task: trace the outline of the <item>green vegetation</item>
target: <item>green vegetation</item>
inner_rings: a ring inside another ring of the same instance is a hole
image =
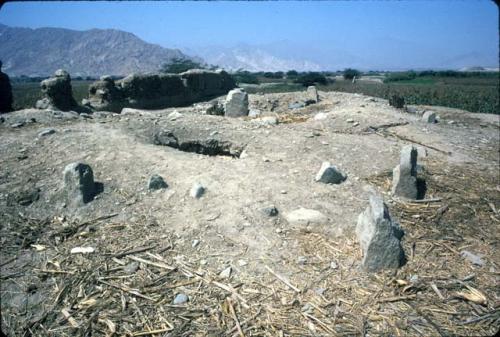
[[[316,72],[307,72],[309,73],[300,74],[294,82],[297,83],[301,84],[306,87],[308,86],[321,84],[322,85],[327,85],[328,81],[326,77],[322,73]]]
[[[343,75],[344,79],[349,80],[351,80],[356,77],[357,78],[359,78],[361,76],[361,72],[355,69],[349,68],[348,68],[344,70]]]
[[[187,71],[191,69],[204,69],[205,67],[199,63],[193,61],[189,59],[175,58],[170,63],[166,63],[161,66],[160,72],[167,73],[172,73],[176,74],[181,73]]]
[[[249,72],[247,71],[238,71],[232,75],[237,84],[243,83],[252,84],[258,84],[260,83],[259,79],[257,75]]]
[[[13,106],[15,110],[34,107],[37,100],[41,99],[41,95],[40,84],[39,82],[19,81],[12,81],[12,85],[13,97],[14,101]],[[78,81],[72,80],[73,95],[76,101],[80,103],[82,99],[88,97],[88,88],[92,81]]]

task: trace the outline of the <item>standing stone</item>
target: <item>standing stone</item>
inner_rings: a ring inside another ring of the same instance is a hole
[[[417,185],[417,158],[418,154],[417,150],[413,145],[403,147],[401,151],[400,158],[400,164],[394,168],[393,172],[392,191],[392,195],[410,199],[416,199],[418,194]]]
[[[4,113],[12,111],[13,96],[12,95],[12,89],[9,76],[1,71],[2,67],[2,63],[0,60],[0,113]]]
[[[247,116],[249,112],[248,103],[248,94],[241,89],[234,89],[229,92],[226,98],[224,106],[225,112],[225,116],[234,117]]]
[[[71,79],[69,73],[64,70],[60,69],[54,73],[54,76],[41,82],[41,90],[44,97],[36,102],[36,108],[41,109],[55,109],[63,111],[68,111],[77,107],[77,104],[73,97],[72,92]]]
[[[316,182],[320,182],[328,184],[339,184],[346,180],[347,176],[336,168],[336,167],[332,165],[328,162],[323,162],[321,167],[319,171],[316,176],[315,180]]]
[[[167,184],[162,177],[156,174],[155,174],[151,176],[148,182],[148,189],[151,190],[157,190],[167,188],[168,186]]]
[[[356,233],[363,252],[363,267],[368,271],[373,272],[384,269],[400,267],[406,263],[406,257],[400,241],[404,233],[397,223],[393,222],[390,216],[389,211],[381,196],[376,194],[370,196],[369,205],[364,212],[359,215],[356,229]]]
[[[93,200],[96,192],[93,171],[89,165],[82,163],[75,162],[66,166],[63,173],[66,192],[67,194],[68,202],[76,206],[80,206]]]
[[[319,100],[319,96],[317,90],[315,86],[310,86],[307,88],[306,101],[314,103],[317,103]]]
[[[424,122],[431,123],[436,123],[436,113],[432,111],[428,110],[430,111],[427,111],[423,114],[422,119]]]

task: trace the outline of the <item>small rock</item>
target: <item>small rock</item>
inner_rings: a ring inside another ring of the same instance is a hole
[[[321,295],[323,295],[326,290],[325,288],[317,288],[314,290],[316,294]]]
[[[261,111],[257,109],[250,109],[249,112],[248,116],[253,118],[257,117],[261,115]]]
[[[338,264],[334,261],[331,261],[330,266],[331,269],[336,269],[338,268]]]
[[[167,184],[162,177],[156,174],[155,174],[151,176],[148,182],[148,189],[151,190],[156,190],[168,188],[168,186]]]
[[[195,239],[193,240],[192,241],[192,247],[194,248],[198,246],[200,242],[199,240]]]
[[[248,157],[248,153],[247,153],[246,149],[242,151],[239,158],[242,159],[246,158]]]
[[[461,252],[461,256],[473,264],[479,266],[484,266],[484,262],[481,256],[475,254],[469,251],[465,250],[464,250],[462,251]]]
[[[354,123],[355,122],[354,119],[347,119],[346,122],[349,123]]]
[[[46,136],[49,135],[56,133],[56,130],[51,128],[50,129],[46,129],[41,131],[38,135],[40,137]]]
[[[277,216],[278,214],[279,213],[277,208],[273,205],[267,207],[265,207],[261,209],[262,212],[268,216],[273,217],[273,216]]]
[[[295,103],[290,103],[288,107],[290,108],[288,109],[294,109],[303,108],[307,105],[303,102],[293,102]]]
[[[182,293],[178,293],[180,294],[177,294],[173,301],[174,306],[175,305],[178,305],[183,304],[189,301],[189,299],[187,295]]]
[[[327,113],[319,112],[321,113],[317,113],[314,117],[314,120],[318,121],[327,119],[328,118],[328,114]]]
[[[427,111],[423,114],[422,119],[424,122],[431,123],[435,123],[437,122],[436,117],[436,113],[432,111],[428,110],[430,111]]]
[[[418,275],[414,275],[416,274],[412,275],[409,279],[410,282],[413,283],[417,283],[419,279]]]
[[[123,271],[127,274],[134,274],[139,268],[139,263],[134,261],[124,266],[123,267]]]
[[[329,220],[324,214],[316,210],[301,208],[284,214],[285,219],[287,220],[289,224],[293,225],[297,225],[320,224],[325,223]]]
[[[320,182],[328,184],[339,184],[346,180],[347,176],[341,172],[334,166],[332,165],[328,162],[323,162],[320,169],[315,178],[315,182]]]
[[[174,111],[168,115],[167,118],[172,121],[174,121],[179,118],[182,117],[182,114],[177,111]]]
[[[201,196],[204,194],[205,190],[205,187],[198,183],[195,183],[192,187],[190,191],[190,196],[197,199],[202,197]]]
[[[231,266],[226,268],[218,275],[222,278],[230,278],[232,270]]]
[[[24,126],[25,124],[25,122],[19,122],[11,124],[11,127],[14,128],[19,128]]]
[[[408,106],[407,105],[405,109],[407,113],[415,114],[417,113],[417,109],[414,107]]]
[[[456,123],[456,122],[452,120],[451,120],[447,122],[449,123],[447,124],[452,125]]]
[[[94,253],[95,249],[92,247],[75,247],[71,249],[70,253],[73,254],[85,254]]]
[[[299,256],[297,260],[297,263],[301,265],[303,265],[307,263],[307,258],[303,256]]]
[[[266,116],[260,118],[252,119],[252,122],[257,124],[266,126],[269,125],[274,125],[278,124],[278,120],[276,117],[272,116]]]
[[[246,266],[248,264],[247,261],[243,260],[239,259],[241,260],[238,260],[238,265],[241,267]]]

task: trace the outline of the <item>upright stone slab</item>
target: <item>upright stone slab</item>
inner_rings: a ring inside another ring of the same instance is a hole
[[[428,110],[430,111],[427,111],[423,114],[422,119],[424,122],[431,123],[436,123],[436,114],[435,112]]]
[[[41,109],[55,109],[64,111],[68,111],[78,106],[73,97],[72,92],[71,79],[69,73],[64,70],[60,69],[54,73],[54,76],[41,82],[41,89],[43,97],[42,99],[36,102],[36,108]]]
[[[0,113],[4,113],[12,111],[13,96],[12,95],[12,89],[9,76],[1,71],[2,67],[2,63],[0,60]]]
[[[363,252],[363,256],[362,265],[367,271],[374,272],[384,269],[397,268],[403,266],[406,262],[405,254],[400,242],[401,238],[403,237],[404,233],[397,223],[393,222],[390,216],[389,211],[381,196],[375,194],[370,196],[369,205],[364,212],[359,215],[356,229],[356,233]]]
[[[96,192],[93,171],[89,165],[82,163],[75,162],[66,166],[63,173],[66,193],[69,204],[76,206],[80,206],[93,200]]]
[[[315,86],[309,86],[307,89],[306,95],[306,99],[308,102],[317,103],[319,100],[319,96],[317,90]]]
[[[224,107],[225,111],[225,116],[232,117],[236,117],[247,116],[249,112],[248,105],[248,94],[243,90],[238,88],[230,91],[227,96]]]
[[[393,171],[392,191],[392,195],[409,199],[416,199],[418,194],[417,185],[417,157],[418,153],[416,148],[410,145],[405,147],[401,150],[400,159],[400,163]]]

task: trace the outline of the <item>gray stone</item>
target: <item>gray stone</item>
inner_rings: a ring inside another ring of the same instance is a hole
[[[148,182],[148,189],[151,190],[156,190],[168,188],[168,186],[167,184],[162,177],[156,174],[155,174],[151,176]]]
[[[49,129],[45,129],[41,131],[38,135],[40,137],[42,137],[56,133],[56,130],[51,128]]]
[[[464,250],[460,253],[462,257],[470,262],[475,265],[480,266],[484,266],[484,262],[481,256],[475,254],[469,251],[465,250]]]
[[[437,122],[436,117],[436,113],[432,111],[428,110],[430,111],[427,111],[423,114],[422,119],[424,122],[431,123],[435,123]]]
[[[139,263],[134,261],[124,266],[123,267],[123,271],[127,274],[134,274],[139,268]]]
[[[317,90],[315,86],[309,86],[307,89],[306,96],[306,100],[313,103],[317,103],[319,100],[319,96]]]
[[[293,102],[295,103],[290,103],[288,107],[290,108],[288,109],[294,109],[303,108],[307,105],[303,102]]]
[[[76,162],[67,165],[64,170],[63,173],[65,188],[69,204],[76,206],[80,206],[93,200],[96,192],[96,188],[92,169],[89,165],[82,163]]]
[[[347,176],[336,168],[336,167],[332,165],[328,162],[323,162],[320,169],[315,178],[315,182],[320,182],[328,184],[339,184],[346,180]]]
[[[277,216],[279,212],[277,208],[273,205],[270,205],[270,206],[262,208],[261,211],[266,215],[271,217],[276,216]]]
[[[392,191],[392,195],[410,199],[416,199],[418,194],[417,185],[417,161],[418,153],[416,148],[411,145],[402,147],[400,158],[400,164],[393,169]]]
[[[248,106],[248,94],[241,89],[234,89],[229,92],[226,98],[225,105],[224,103],[225,116],[231,117],[235,117],[248,116],[249,111]]]
[[[249,112],[248,116],[253,118],[256,117],[257,117],[261,115],[261,111],[257,109],[250,109]]]
[[[220,278],[230,278],[232,272],[232,268],[230,267],[225,268],[220,274],[219,273]]]
[[[315,115],[313,119],[317,121],[322,120],[323,120],[327,119],[329,115],[327,113],[321,112]]]
[[[265,126],[269,126],[278,124],[278,120],[276,117],[272,116],[264,116],[264,117],[253,119],[252,122],[257,124]]]
[[[417,109],[414,107],[408,106],[407,105],[405,109],[407,113],[415,114],[417,113]]]
[[[183,304],[189,301],[189,299],[187,295],[182,293],[178,293],[174,299],[173,303],[174,305],[178,305]]]
[[[25,124],[25,122],[18,122],[11,124],[11,127],[14,128],[19,128],[24,126]]]
[[[190,196],[197,199],[202,197],[201,196],[204,194],[206,188],[199,183],[195,183],[192,187],[190,191]]]
[[[356,233],[363,252],[363,258],[362,265],[367,271],[374,272],[384,269],[394,268],[398,268],[402,266],[406,263],[406,257],[400,241],[404,233],[397,223],[393,222],[390,216],[388,209],[380,195],[374,194],[370,196],[369,205],[365,211],[359,215],[356,229]]]
[[[289,224],[294,225],[322,224],[327,223],[328,219],[324,214],[316,210],[301,208],[284,214],[285,219],[287,220]]]

